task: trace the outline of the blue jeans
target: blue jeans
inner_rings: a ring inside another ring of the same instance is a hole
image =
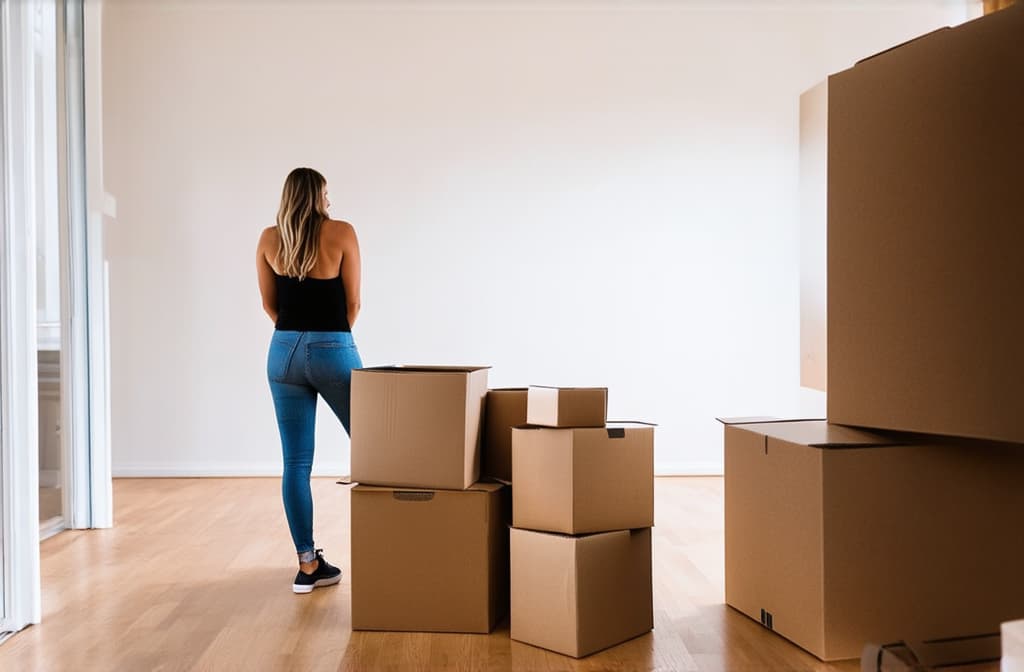
[[[351,332],[317,332],[275,331],[270,344],[267,365],[267,373],[274,404],[282,444],[283,460],[282,494],[286,516],[297,554],[314,550],[313,531],[313,510],[310,480],[314,451],[315,422],[318,393],[322,396],[344,427],[346,433],[350,433],[350,406],[351,370],[363,366]]]

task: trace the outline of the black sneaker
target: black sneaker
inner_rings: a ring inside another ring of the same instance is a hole
[[[336,584],[341,580],[342,572],[339,568],[332,566],[322,557],[323,549],[316,549],[316,558],[318,562],[318,566],[312,573],[308,574],[300,570],[297,574],[293,584],[293,592],[299,594],[311,593],[316,587],[326,586]]]

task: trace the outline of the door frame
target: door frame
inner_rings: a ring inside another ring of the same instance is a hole
[[[35,2],[0,0],[0,71],[2,135],[2,221],[0,279],[0,469],[0,532],[3,554],[3,609],[0,632],[15,632],[29,624],[40,622],[41,598],[39,570],[38,471],[38,430],[36,305],[35,192],[36,160],[34,142],[35,119],[27,102],[34,99],[33,47]]]
[[[0,638],[41,620],[39,497],[36,230],[39,214],[36,199],[43,187],[41,148],[37,143],[38,39],[52,21],[57,37],[58,100],[64,103],[58,116],[58,178],[63,187],[51,197],[61,200],[61,278],[62,418],[67,496],[65,515],[68,528],[99,528],[113,525],[109,399],[108,275],[103,250],[103,227],[114,215],[114,201],[102,189],[101,0],[0,0],[0,351]]]
[[[66,527],[73,529],[106,528],[113,526],[112,482],[109,401],[108,273],[104,257],[103,230],[106,220],[114,217],[114,202],[102,189],[101,5],[98,0],[59,0],[61,52],[62,113],[61,134],[63,199],[61,220],[62,290],[61,314],[63,426],[67,503],[65,510]]]

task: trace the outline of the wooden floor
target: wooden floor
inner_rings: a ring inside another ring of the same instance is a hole
[[[349,534],[349,492],[331,479],[314,479],[317,541],[329,558],[347,570],[343,583],[300,597],[290,592],[295,567],[276,479],[130,479],[114,481],[116,528],[109,530],[64,532],[42,543],[43,623],[20,633],[0,647],[0,671],[310,670],[670,670],[674,671],[859,670],[857,661],[826,665],[723,604],[723,545],[722,478],[659,478],[656,483],[655,574],[655,630],[649,634],[579,661],[509,640],[507,622],[490,635],[367,633],[350,631]]]

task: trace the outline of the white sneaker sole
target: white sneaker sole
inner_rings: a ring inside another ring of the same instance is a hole
[[[315,588],[338,584],[343,576],[340,573],[338,576],[331,578],[321,579],[310,585],[305,585],[293,584],[293,592],[297,594],[307,594],[312,592]]]

